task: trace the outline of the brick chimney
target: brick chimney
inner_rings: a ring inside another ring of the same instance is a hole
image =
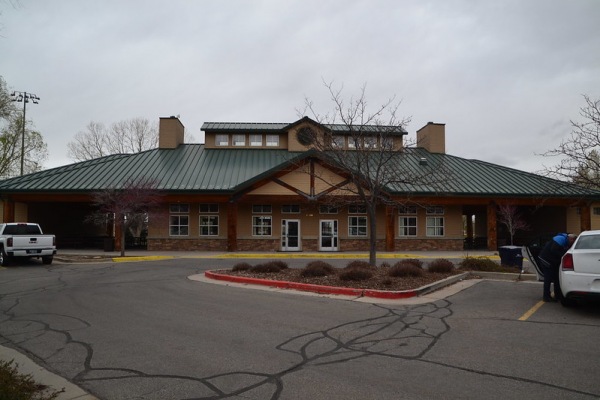
[[[445,153],[445,124],[429,122],[426,125],[417,131],[417,146],[424,148],[431,153]]]
[[[160,117],[159,124],[159,149],[176,149],[179,145],[184,143],[184,131],[185,129],[178,117],[173,116],[169,117]]]

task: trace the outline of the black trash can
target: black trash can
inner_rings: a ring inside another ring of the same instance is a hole
[[[522,270],[523,262],[522,247],[518,246],[503,246],[499,248],[499,254],[501,262],[501,265],[521,268]]]

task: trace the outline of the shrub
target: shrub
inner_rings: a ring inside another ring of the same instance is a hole
[[[467,257],[459,263],[460,268],[465,270],[478,271],[498,272],[501,271],[499,264],[485,257]]]
[[[351,268],[346,267],[344,271],[340,273],[339,278],[344,281],[361,281],[370,279],[373,275],[372,271],[363,267]]]
[[[428,271],[432,273],[449,273],[453,272],[455,268],[453,263],[450,261],[446,259],[436,259],[429,264]]]
[[[423,269],[413,264],[409,263],[397,262],[388,272],[388,276],[395,277],[419,277],[424,275],[425,273]]]
[[[64,392],[64,389],[60,392],[52,390],[46,386],[35,382],[31,375],[20,374],[17,369],[18,365],[14,363],[14,359],[8,362],[4,361],[0,361],[0,398],[5,399],[30,399],[49,400],[56,399],[60,393]]]
[[[241,262],[243,263],[238,263],[233,266],[232,271],[236,272],[237,271],[247,271],[251,269],[252,267],[251,265],[245,262]]]
[[[345,268],[346,269],[372,269],[373,267],[366,261],[355,260],[350,262],[349,262]]]
[[[259,273],[277,273],[281,271],[281,269],[279,266],[271,264],[272,263],[268,263],[264,264],[258,264],[252,267],[251,266],[250,272]]]
[[[380,264],[380,268],[384,269],[388,269],[392,267],[391,266],[388,262],[383,262]]]
[[[313,261],[308,264],[304,267],[300,273],[301,277],[313,277],[326,276],[335,274],[336,270],[333,266],[325,262],[321,261]]]
[[[406,264],[411,264],[419,268],[422,268],[423,266],[423,261],[422,261],[418,259],[405,259],[398,262]]]
[[[279,269],[280,270],[287,269],[288,267],[287,263],[283,262],[285,261],[278,260],[274,260],[267,263],[267,264]]]

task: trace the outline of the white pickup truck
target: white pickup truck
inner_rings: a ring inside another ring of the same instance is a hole
[[[54,235],[43,235],[40,225],[33,223],[4,223],[0,225],[0,265],[7,265],[11,259],[19,257],[34,257],[41,258],[44,264],[51,264],[56,253],[56,241]]]

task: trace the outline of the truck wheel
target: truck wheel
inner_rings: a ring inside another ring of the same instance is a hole
[[[42,256],[42,262],[47,265],[51,264],[53,260],[53,256]]]
[[[3,249],[0,249],[0,265],[3,266],[7,266],[9,262],[9,258],[8,257],[5,253]]]

